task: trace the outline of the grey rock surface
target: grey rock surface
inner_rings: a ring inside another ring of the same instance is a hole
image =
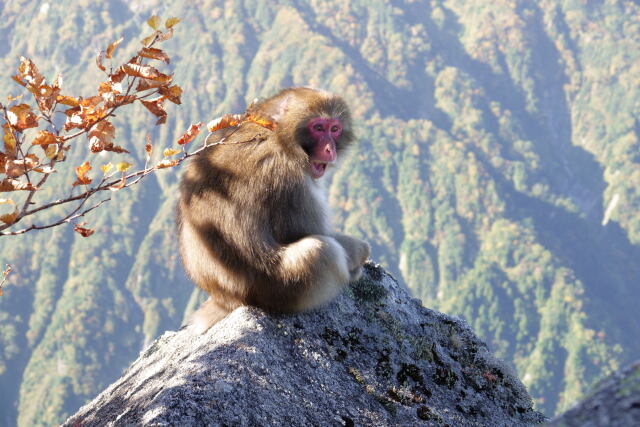
[[[582,427],[621,427],[640,426],[640,360],[627,368],[603,380],[595,387],[593,392],[573,407],[550,422],[551,426]]]
[[[287,425],[386,426],[390,425],[511,426],[539,424],[544,421],[544,416],[532,409],[532,402],[523,385],[506,365],[496,359],[463,321],[425,308],[378,266],[367,264],[363,278],[350,286],[333,302],[321,310],[295,315],[269,315],[258,309],[247,307],[239,308],[203,335],[195,335],[190,328],[165,333],[146,349],[121,378],[66,421],[67,426],[112,426],[151,425],[158,426]]]

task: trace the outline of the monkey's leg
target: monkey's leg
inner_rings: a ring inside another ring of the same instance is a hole
[[[194,326],[194,330],[197,334],[201,334],[205,332],[216,323],[228,315],[235,307],[228,307],[217,303],[213,298],[209,297],[191,317],[189,323]]]
[[[356,281],[362,276],[362,266],[370,256],[370,248],[368,243],[357,238],[342,234],[336,234],[334,237],[338,243],[342,246],[347,254],[350,277],[350,281]]]

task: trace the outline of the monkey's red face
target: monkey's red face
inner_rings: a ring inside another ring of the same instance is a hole
[[[313,178],[317,179],[323,176],[328,165],[337,161],[337,142],[343,130],[342,124],[339,119],[318,117],[310,120],[307,125],[313,144],[310,155],[310,171]]]

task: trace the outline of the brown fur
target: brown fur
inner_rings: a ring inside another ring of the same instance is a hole
[[[328,216],[324,194],[318,183],[308,174],[309,150],[313,143],[305,132],[308,120],[315,117],[338,117],[345,128],[337,144],[338,158],[353,140],[350,114],[344,101],[337,96],[307,88],[287,89],[255,106],[254,110],[277,120],[277,127],[274,132],[253,123],[244,123],[238,128],[225,129],[209,136],[208,142],[216,142],[227,135],[228,142],[249,141],[244,143],[213,146],[194,158],[187,168],[182,179],[177,213],[181,255],[188,274],[211,297],[195,315],[194,324],[203,332],[239,305],[253,305],[274,312],[293,312],[309,309],[328,301],[349,281],[359,278],[362,265],[369,254],[369,245],[358,239],[333,233]]]

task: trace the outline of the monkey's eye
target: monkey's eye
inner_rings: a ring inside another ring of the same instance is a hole
[[[323,126],[320,124],[316,124],[315,126],[314,124],[314,129],[317,131],[323,131]]]
[[[332,134],[333,133],[335,133],[339,130],[338,126],[334,125],[331,129]]]

